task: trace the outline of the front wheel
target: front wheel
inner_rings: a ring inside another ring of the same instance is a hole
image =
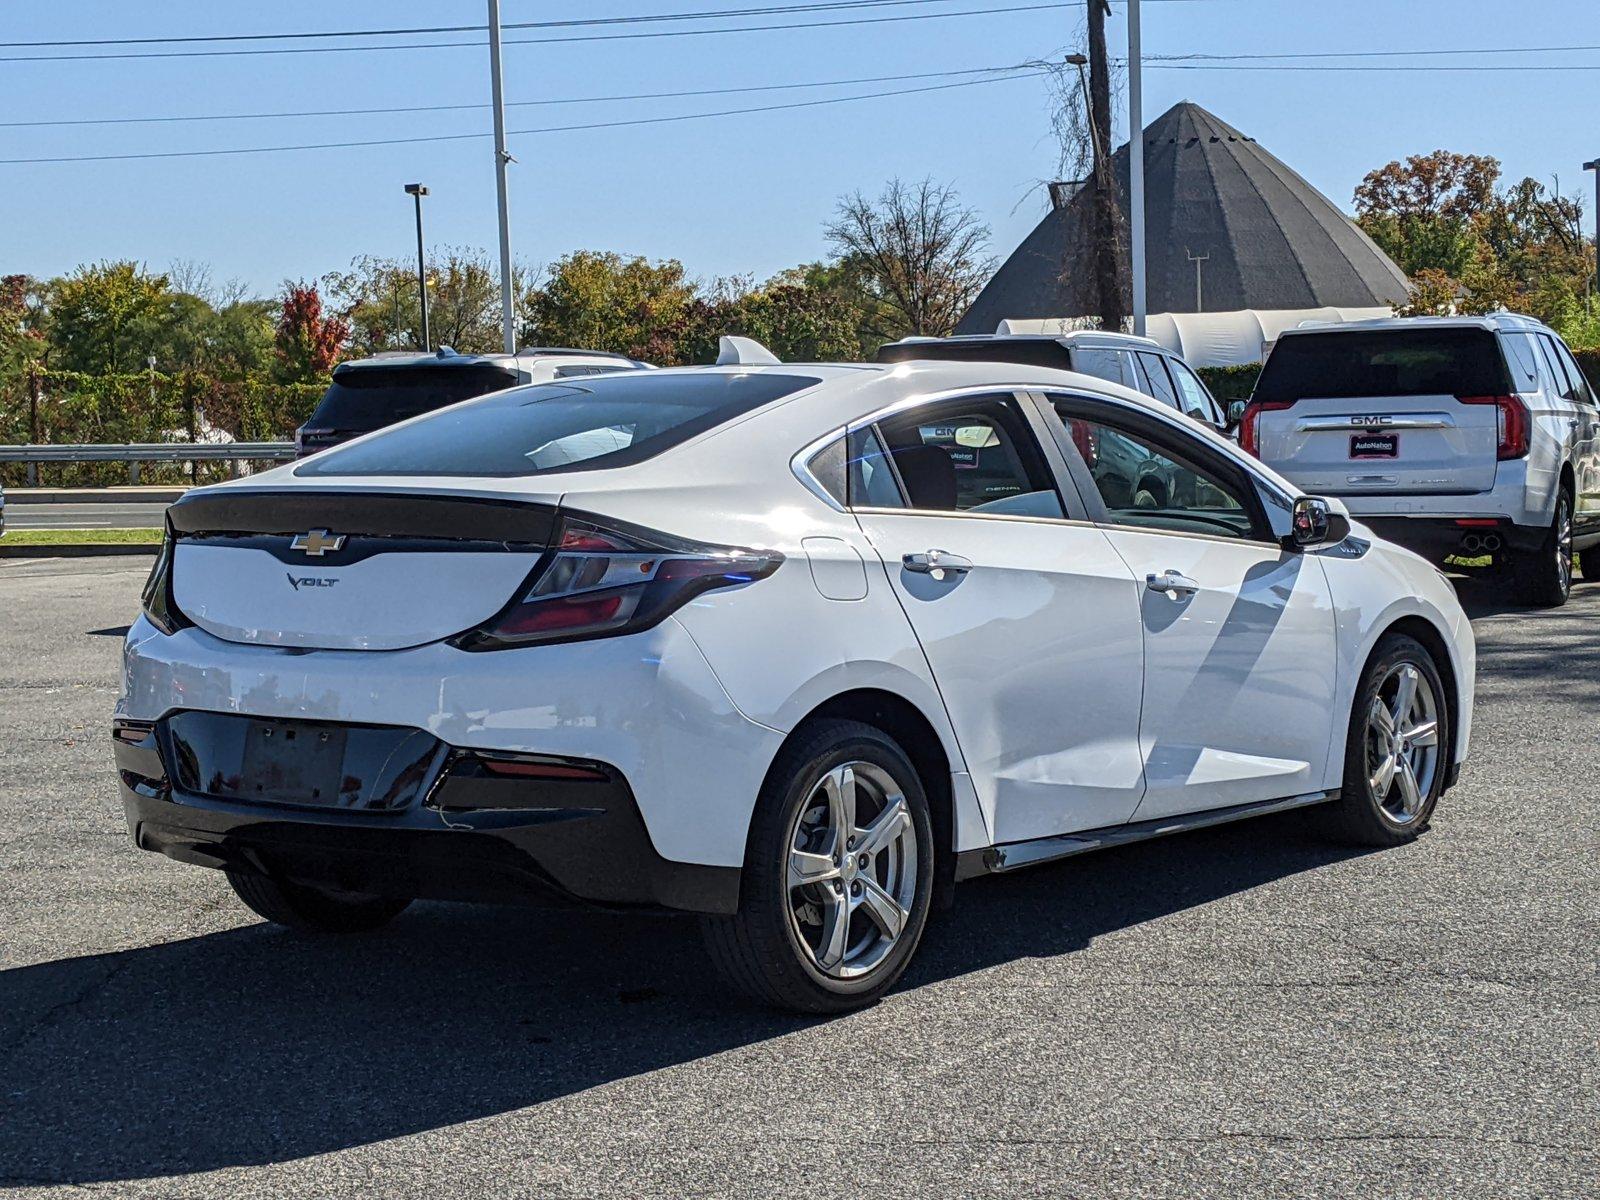
[[[840,1013],[874,1003],[899,979],[917,946],[929,913],[935,859],[930,812],[922,781],[901,747],[881,730],[855,721],[825,720],[804,731],[779,753],[759,798],[749,835],[738,914],[704,918],[703,928],[709,952],[727,980],[759,1002],[803,1013]]]
[[[327,890],[272,876],[237,870],[226,870],[227,878],[237,896],[253,911],[267,921],[303,932],[318,933],[353,933],[370,931],[385,925],[409,905],[410,900]]]
[[[1443,789],[1450,744],[1449,714],[1444,686],[1432,654],[1418,640],[1393,632],[1381,639],[1363,675],[1355,697],[1348,730],[1341,799],[1323,809],[1332,833],[1342,841],[1371,846],[1397,846],[1413,840],[1426,826]]]
[[[1565,604],[1570,594],[1574,559],[1571,499],[1564,490],[1559,493],[1552,523],[1538,547],[1513,561],[1514,580],[1519,599],[1528,604],[1543,607],[1558,607]]]

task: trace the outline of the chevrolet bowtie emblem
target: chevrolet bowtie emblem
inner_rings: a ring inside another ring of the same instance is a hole
[[[302,551],[310,557],[320,557],[330,551],[337,551],[342,548],[346,541],[346,535],[333,534],[328,529],[314,530],[295,536],[291,543],[291,549]]]

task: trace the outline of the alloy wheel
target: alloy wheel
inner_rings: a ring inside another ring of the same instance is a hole
[[[790,849],[785,887],[791,930],[815,969],[834,979],[856,978],[868,973],[890,956],[910,920],[917,891],[919,863],[915,829],[907,801],[890,773],[873,763],[854,760],[831,769],[818,782],[797,812],[788,841]]]
[[[1556,570],[1561,592],[1565,593],[1570,589],[1573,569],[1574,557],[1572,538],[1572,523],[1569,503],[1564,494],[1558,500],[1555,530],[1556,534],[1555,543]]]
[[[1392,822],[1404,826],[1418,820],[1432,790],[1439,763],[1439,730],[1437,698],[1427,676],[1413,663],[1402,661],[1391,667],[1379,683],[1368,716],[1366,738],[1366,768],[1372,796]]]

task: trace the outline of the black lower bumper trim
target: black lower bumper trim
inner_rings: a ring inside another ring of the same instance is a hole
[[[583,781],[485,778],[468,751],[452,754],[424,795],[402,808],[379,811],[259,802],[187,792],[171,785],[164,767],[159,725],[138,742],[129,739],[139,731],[122,726],[113,741],[129,830],[139,847],[198,865],[263,872],[299,881],[380,895],[447,900],[499,901],[727,913],[738,909],[740,869],[671,862],[657,854],[627,782],[613,767],[588,763],[602,778]]]
[[[1544,529],[1517,525],[1509,520],[1499,519],[1494,524],[1462,526],[1453,518],[1405,517],[1371,517],[1358,515],[1354,519],[1367,526],[1380,537],[1412,551],[1432,562],[1439,563],[1450,557],[1474,558],[1484,554],[1522,553],[1538,549],[1547,533]],[[1499,541],[1499,550],[1471,549],[1463,545],[1464,538],[1471,536],[1482,538],[1493,534]]]

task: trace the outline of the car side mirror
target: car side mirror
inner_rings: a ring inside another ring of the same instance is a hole
[[[1238,427],[1242,420],[1246,406],[1246,402],[1242,400],[1232,400],[1227,407],[1227,426],[1230,431]]]
[[[1348,515],[1343,506],[1320,497],[1301,496],[1294,501],[1290,535],[1285,539],[1286,548],[1300,550],[1341,543],[1351,534],[1351,525]]]

